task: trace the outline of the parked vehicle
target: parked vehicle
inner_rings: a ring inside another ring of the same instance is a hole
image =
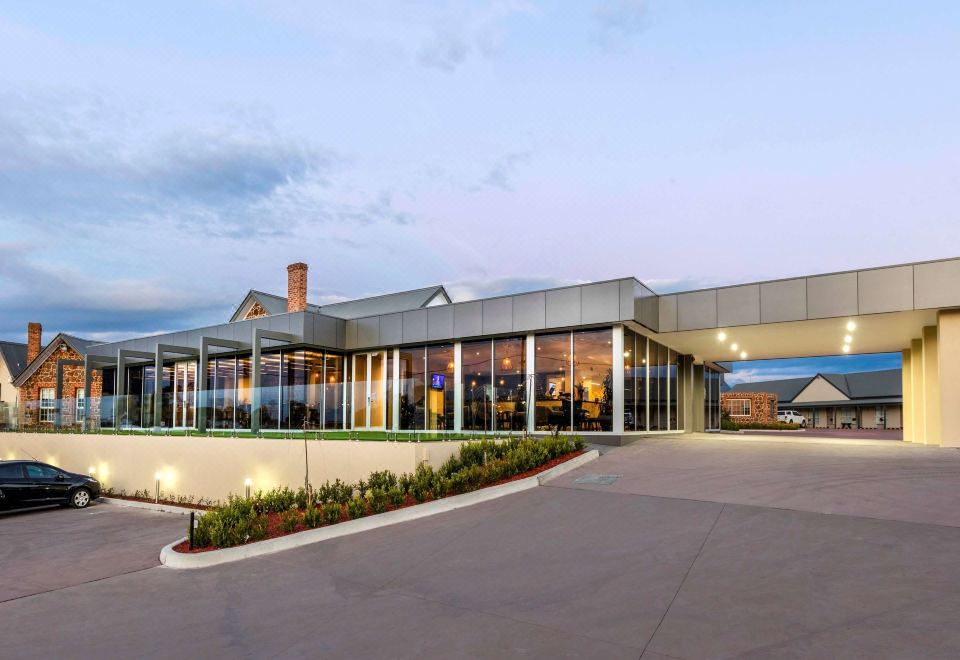
[[[778,412],[778,422],[797,424],[802,427],[806,427],[806,421],[805,417],[795,410],[786,410]]]
[[[99,482],[91,476],[70,473],[53,466],[35,461],[19,460],[0,461],[0,509],[17,509],[55,504],[68,505],[78,508],[84,508],[93,500],[100,497],[101,487]]]

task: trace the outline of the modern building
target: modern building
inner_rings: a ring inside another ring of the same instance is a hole
[[[331,305],[307,305],[306,264],[288,266],[287,298],[250,291],[230,321],[214,326],[87,347],[84,355],[86,399],[92,398],[96,374],[103,373],[103,401],[85,423],[93,425],[153,428],[322,430],[327,429],[456,432],[581,432],[600,442],[617,443],[635,434],[719,429],[721,361],[902,351],[905,439],[921,442],[960,445],[960,258],[659,295],[633,277],[454,303],[440,286]]]
[[[809,377],[736,384],[724,397],[733,400],[761,392],[767,392],[777,396],[779,410],[796,410],[806,417],[808,427],[817,428],[899,429],[902,425],[903,377],[899,369],[840,374],[819,374]]]

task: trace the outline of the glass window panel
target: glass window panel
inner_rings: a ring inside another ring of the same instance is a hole
[[[484,340],[476,342],[466,342],[461,345],[462,383],[462,400],[463,404],[462,417],[462,430],[489,431],[493,430],[493,409],[492,340]]]
[[[613,363],[612,328],[578,332],[573,333],[574,343],[574,418],[577,431],[612,431],[613,393]]]
[[[367,354],[352,356],[354,368],[353,373],[352,392],[353,428],[366,428],[366,396],[367,364]]]
[[[661,416],[662,398],[666,393],[661,389],[664,384],[661,372],[664,367],[660,362],[660,345],[653,341],[649,341],[648,355],[649,367],[648,373],[649,383],[649,412],[650,416],[649,427],[651,431],[661,430],[665,428],[661,423]]]
[[[127,376],[125,406],[124,418],[122,421],[122,426],[133,427],[141,427],[143,383],[144,368],[140,366],[127,369]]]
[[[113,427],[114,423],[114,401],[116,369],[103,369],[101,372],[101,384],[100,421],[101,427]]]
[[[144,368],[143,373],[143,388],[142,413],[141,424],[144,428],[158,425],[154,417],[155,374],[155,366],[149,366]]]
[[[624,432],[637,431],[637,403],[638,399],[637,382],[637,364],[636,343],[637,335],[625,327],[624,334]]]
[[[385,410],[383,398],[384,396],[384,358],[385,356],[383,352],[378,352],[370,355],[370,363],[369,367],[370,375],[368,390],[369,402],[369,426],[375,428],[382,428],[384,424],[384,416]]]
[[[236,365],[237,361],[235,357],[217,358],[215,372],[215,387],[207,398],[213,402],[213,415],[207,417],[207,423],[212,424],[214,428],[225,429],[234,429],[234,420],[236,401]]]
[[[569,430],[571,426],[571,384],[570,380],[572,355],[570,347],[571,337],[570,332],[561,334],[539,335],[535,338],[535,430]]]
[[[322,352],[307,350],[304,353],[305,381],[304,392],[305,418],[303,428],[307,430],[317,430],[323,428],[323,417],[324,409],[323,405],[324,383],[323,377],[324,357]]]
[[[161,382],[161,426],[168,428],[174,426],[174,402],[175,372],[174,365],[166,365],[162,367]]]
[[[400,430],[421,430],[425,428],[426,415],[425,355],[425,348],[420,348],[401,350],[399,354],[399,380],[400,394],[399,401]]]
[[[303,430],[306,417],[306,393],[307,377],[305,361],[305,353],[302,349],[295,351],[283,351],[282,356],[281,393],[281,408],[280,429]]]
[[[252,405],[252,355],[237,357],[237,383],[235,413],[235,428],[242,429],[249,429],[251,425]]]
[[[394,408],[393,395],[395,390],[393,377],[394,373],[394,354],[393,350],[387,350],[386,371],[385,375],[386,381],[386,410],[385,427],[389,430],[393,430],[393,412]]]
[[[527,341],[523,338],[494,339],[494,365],[496,414],[495,422],[497,430],[512,431],[524,431],[527,427],[525,345]]]
[[[679,386],[680,382],[678,376],[678,357],[676,352],[672,350],[668,350],[668,357],[667,372],[669,397],[668,406],[669,429],[676,430],[680,428],[678,424],[679,420],[678,413]]]
[[[439,345],[427,347],[427,430],[454,430],[454,392],[455,384],[454,361],[454,349],[452,344]]]
[[[272,353],[261,355],[260,404],[260,425],[262,429],[278,429],[280,417],[280,389],[281,353]]]
[[[341,429],[343,425],[344,361],[343,356],[327,353],[325,357],[324,400],[324,429]]]

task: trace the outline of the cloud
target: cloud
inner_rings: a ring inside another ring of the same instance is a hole
[[[499,158],[497,160],[484,178],[482,184],[487,187],[494,187],[506,191],[513,191],[512,178],[518,165],[531,157],[532,152],[528,151],[522,152],[513,152],[505,154]]]
[[[606,41],[633,36],[645,30],[649,23],[649,8],[647,0],[604,0],[595,7],[593,14],[601,34],[601,38]]]
[[[725,380],[729,385],[795,378],[805,378],[814,376],[818,373],[844,373],[901,368],[901,357],[897,352],[865,355],[848,355],[821,357],[737,362],[733,364],[733,372],[725,375]]]
[[[445,288],[455,302],[460,302],[489,297],[513,294],[585,283],[583,281],[552,277],[501,277],[499,278],[463,280],[445,284]]]
[[[347,172],[348,159],[330,149],[286,136],[268,122],[247,120],[239,116],[219,115],[216,125],[193,121],[189,127],[167,127],[158,115],[142,109],[117,110],[109,98],[87,94],[33,95],[0,93],[0,219],[65,227],[131,225],[139,223],[155,228],[234,238],[288,236],[297,222],[411,224],[415,218],[394,206],[389,188],[374,195],[343,190],[341,180]]]
[[[194,289],[179,289],[162,278],[124,278],[99,279],[79,269],[61,265],[51,266],[29,256],[42,257],[41,248],[20,243],[0,243],[0,305],[5,311],[0,317],[0,336],[20,342],[25,335],[26,320],[36,320],[54,332],[61,331],[93,339],[99,336],[128,336],[163,331],[158,325],[183,328],[218,315],[228,316],[227,305],[217,304]],[[111,327],[109,331],[101,330],[105,324]]]
[[[423,20],[430,26],[428,36],[417,49],[417,61],[423,66],[449,73],[453,72],[475,54],[485,57],[494,57],[499,50],[503,39],[503,24],[513,16],[533,12],[529,3],[512,0],[498,0],[480,4],[453,2],[439,6],[438,15],[427,16]]]
[[[465,61],[471,48],[461,37],[453,34],[438,32],[431,40],[423,45],[418,54],[418,60],[423,66],[435,68],[447,72],[452,72]]]

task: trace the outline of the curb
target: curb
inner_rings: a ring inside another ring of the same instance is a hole
[[[246,545],[193,554],[175,552],[173,548],[187,538],[181,538],[165,546],[160,553],[160,563],[168,568],[179,569],[195,569],[208,567],[274,553],[387,526],[419,519],[496,499],[535,488],[548,480],[570,471],[599,457],[598,450],[590,450],[584,454],[534,476],[500,485],[388,512]]]
[[[195,509],[168,504],[143,502],[118,498],[101,497],[98,501],[110,505],[159,512],[187,515],[191,513],[196,513],[200,517],[206,512],[201,509]]]

